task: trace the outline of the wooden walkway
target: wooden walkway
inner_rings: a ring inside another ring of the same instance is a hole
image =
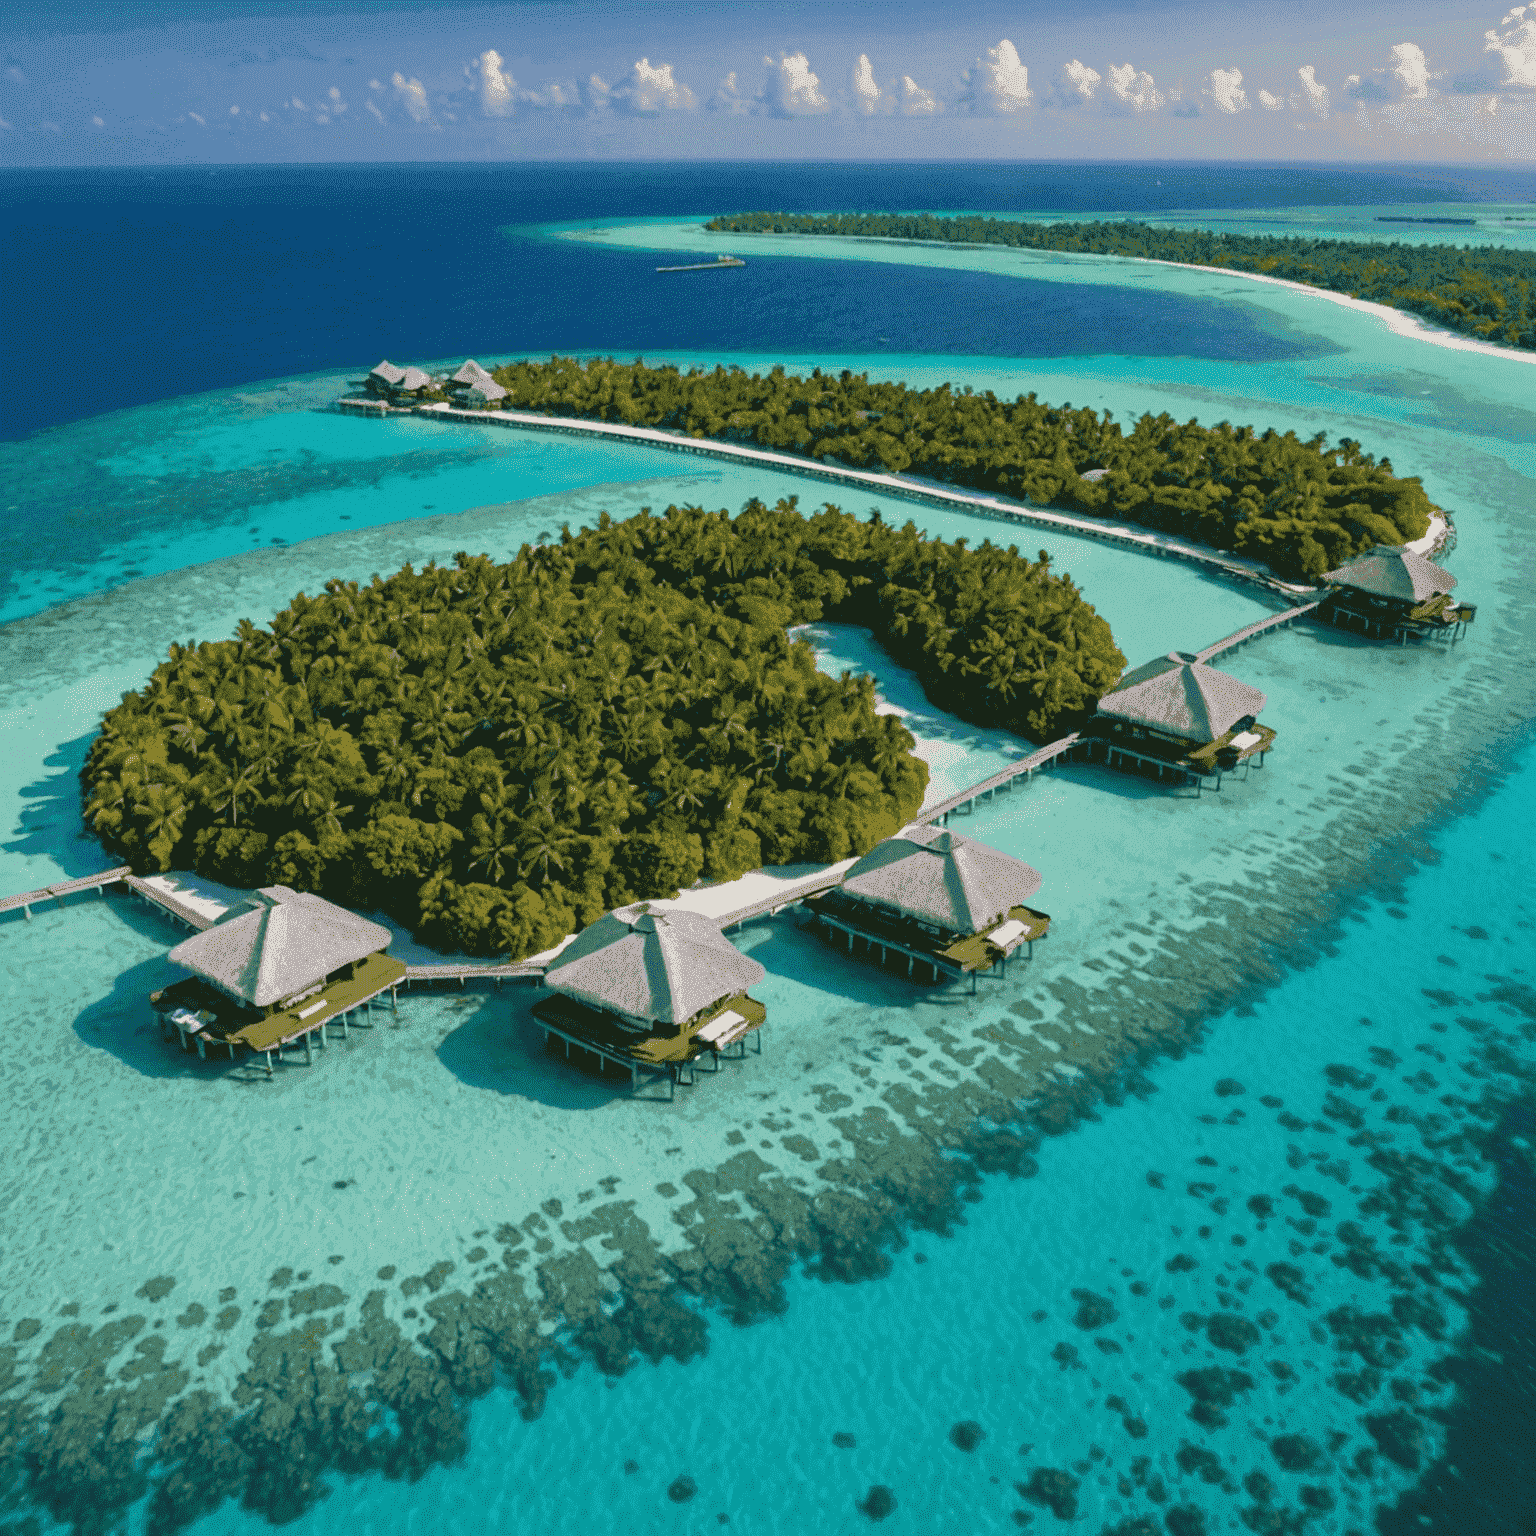
[[[214,919],[185,904],[169,893],[132,874],[130,866],[122,866],[91,875],[53,884],[37,890],[0,897],[0,913],[21,910],[27,919],[31,920],[33,907],[51,900],[62,903],[65,897],[94,889],[104,896],[107,887],[120,884],[193,931],[201,932],[212,926]]]
[[[470,980],[491,980],[498,986],[503,979],[525,979],[542,977],[545,967],[533,961],[524,961],[505,963],[479,963],[466,961],[422,964],[408,964],[401,984],[409,987],[412,983],[457,982],[462,988]]]
[[[1206,663],[1225,652],[1239,648],[1250,641],[1276,629],[1287,627],[1318,608],[1322,600],[1318,598],[1308,603],[1268,616],[1245,627],[1197,653],[1196,661]]]
[[[672,451],[755,464],[811,478],[994,519],[1089,538],[1144,554],[1180,560],[1204,567],[1208,571],[1288,595],[1313,590],[1301,585],[1283,582],[1260,563],[1231,556],[1153,531],[1070,513],[1051,511],[1017,502],[873,471],[861,470],[787,453],[644,427],[515,411],[467,411],[433,403],[415,407],[415,414],[446,423],[533,430],[583,438],[608,437]],[[337,400],[338,409],[351,410],[356,402]]]
[[[93,889],[103,892],[106,886],[131,878],[131,870],[127,865],[88,876],[61,882],[33,891],[0,897],[0,913],[21,909],[28,920],[32,917],[32,907],[50,900],[62,902],[65,896]]]
[[[912,824],[923,825],[938,822],[946,826],[951,813],[963,808],[970,813],[978,799],[992,797],[1001,789],[1012,790],[1015,781],[1048,767],[1070,754],[1080,739],[1080,733],[1073,732],[998,771],[981,781],[921,812]]]

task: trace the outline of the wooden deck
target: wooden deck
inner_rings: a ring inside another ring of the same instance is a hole
[[[533,1011],[550,1049],[560,1042],[569,1061],[573,1049],[595,1061],[600,1074],[609,1064],[629,1076],[632,1093],[648,1083],[667,1081],[670,1099],[677,1085],[694,1086],[698,1064],[707,1060],[716,1071],[720,1060],[745,1057],[748,1038],[759,1055],[766,1008],[745,993],[723,1000],[679,1032],[642,1036],[624,1028],[612,1016],[560,993],[552,993],[534,1005]],[[729,1009],[741,1015],[746,1024],[728,1044],[715,1046],[698,1039],[700,1031]]]
[[[1410,639],[1457,642],[1476,616],[1477,606],[1457,603],[1446,594],[1438,594],[1424,603],[1412,607],[1387,600],[1373,601],[1367,595],[1346,590],[1332,593],[1317,605],[1317,617],[1320,621],[1367,638],[1394,640],[1405,647]]]
[[[977,974],[1006,966],[1010,955],[988,941],[986,934],[975,934],[947,942],[923,930],[914,920],[875,907],[836,890],[807,903],[816,922],[832,935],[843,935],[848,955],[854,953],[856,942],[863,942],[868,958],[878,953],[881,966],[887,966],[892,955],[905,957],[908,979],[936,983],[943,977],[955,979],[971,976],[973,992]],[[1023,923],[1025,932],[1020,941],[1027,946],[1027,958],[1032,958],[1034,942],[1046,936],[1051,920],[1050,915],[1022,905],[1011,908],[1007,918]]]
[[[360,963],[351,977],[327,983],[322,990],[282,1012],[261,1018],[216,991],[196,977],[188,977],[151,996],[151,1002],[166,1032],[178,1034],[183,1050],[196,1046],[199,1056],[206,1059],[209,1045],[225,1047],[231,1060],[236,1059],[236,1045],[265,1057],[267,1075],[272,1076],[274,1052],[280,1062],[288,1046],[301,1043],[307,1062],[312,1062],[315,1044],[324,1050],[330,1026],[339,1025],[345,1040],[353,1013],[360,1009],[371,1015],[371,1004],[387,992],[393,1005],[407,967],[383,954],[375,954]],[[200,1029],[189,1028],[173,1016],[177,1008],[213,1015]]]

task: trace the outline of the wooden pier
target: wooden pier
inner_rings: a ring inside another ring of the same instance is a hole
[[[1249,625],[1195,654],[1196,662],[1206,663],[1228,651],[1237,649],[1257,638],[1274,630],[1287,627],[1318,609],[1323,599],[1315,600],[1272,615]]]
[[[962,809],[971,814],[978,799],[992,799],[1000,789],[1011,792],[1018,778],[1026,778],[1070,756],[1081,740],[1080,733],[1073,732],[998,771],[976,784],[962,790],[920,813],[913,825],[939,823],[947,826],[950,814]]]
[[[120,885],[189,929],[200,933],[212,925],[215,920],[181,901],[174,895],[133,874],[129,866],[122,866],[91,875],[53,884],[37,890],[0,897],[0,913],[21,910],[27,920],[31,920],[33,907],[52,900],[62,905],[65,897],[93,890],[104,896],[108,887]]]

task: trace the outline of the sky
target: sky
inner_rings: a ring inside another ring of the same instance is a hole
[[[0,166],[530,159],[1156,159],[1536,162],[1536,1],[1509,9],[1468,0],[1332,3],[1315,0],[1033,0],[953,6],[914,1],[524,0],[505,4],[420,0],[0,0]]]

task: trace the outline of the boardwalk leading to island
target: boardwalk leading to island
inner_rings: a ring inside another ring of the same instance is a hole
[[[1289,626],[1319,607],[1322,599],[1316,599],[1305,604],[1268,616],[1241,629],[1195,654],[1198,662],[1207,663],[1216,657],[1241,646],[1273,630]]]
[[[510,410],[470,411],[435,403],[395,411],[445,423],[532,430],[589,439],[608,438],[671,451],[735,461],[994,519],[1088,538],[1145,554],[1197,564],[1212,573],[1292,596],[1312,589],[1279,580],[1261,563],[1223,554],[1181,539],[1137,526],[1040,508],[993,496],[716,439],[693,438],[659,429]],[[336,404],[343,412],[378,415],[378,402],[344,398]]]

